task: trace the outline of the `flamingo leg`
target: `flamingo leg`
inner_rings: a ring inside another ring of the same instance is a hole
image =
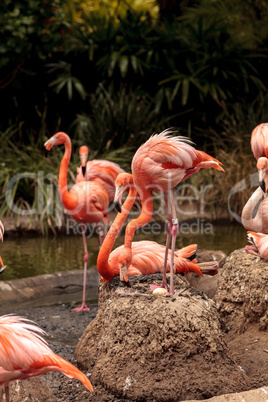
[[[169,294],[173,294],[174,292],[173,274],[174,272],[174,259],[175,249],[176,239],[178,228],[178,220],[176,214],[176,210],[175,206],[173,190],[171,190],[173,189],[169,190],[170,194],[171,209],[172,217],[172,229],[171,233],[172,237],[171,254],[170,269],[170,283]]]
[[[168,218],[167,235],[166,242],[166,246],[165,253],[163,271],[163,275],[162,284],[160,285],[151,285],[151,290],[153,290],[160,287],[167,289],[167,282],[166,278],[167,266],[167,262],[169,249],[171,236],[172,226],[172,216],[168,199],[168,193],[166,192],[164,192],[164,196],[165,202],[167,208]]]
[[[0,238],[2,241],[3,242],[4,228],[4,227],[1,221],[0,222]]]
[[[88,255],[87,244],[86,239],[84,226],[82,226],[82,230],[84,249],[84,271],[83,290],[83,294],[82,303],[81,307],[78,307],[71,310],[78,311],[87,311],[91,310],[87,307],[86,302],[86,289],[87,271],[87,267]]]
[[[10,401],[9,394],[9,384],[6,384],[5,387],[5,398],[6,402],[9,402]]]

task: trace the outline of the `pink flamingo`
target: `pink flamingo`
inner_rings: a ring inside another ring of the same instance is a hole
[[[46,333],[31,321],[18,316],[9,315],[5,315],[0,318],[0,385],[5,384],[6,401],[9,401],[9,382],[15,380],[22,380],[29,377],[41,375],[47,372],[54,371],[60,372],[68,377],[78,379],[88,390],[93,392],[92,384],[84,374],[69,362],[52,352],[47,343],[41,336]]]
[[[261,233],[257,233],[250,231],[249,230],[247,234],[248,240],[251,244],[249,247],[248,244],[245,248],[245,251],[250,254],[254,255],[259,256],[265,260],[266,261],[268,261],[268,235],[266,234]]]
[[[79,153],[81,164],[81,166],[77,168],[77,172],[76,183],[80,181],[93,181],[97,182],[102,185],[107,192],[109,197],[109,202],[113,201],[115,193],[115,181],[118,175],[125,172],[119,165],[113,162],[108,161],[104,160],[99,160],[95,159],[87,162],[89,151],[87,146],[83,146],[79,148]]]
[[[89,311],[89,309],[86,305],[86,283],[87,269],[88,253],[84,225],[87,224],[98,223],[108,218],[107,210],[109,203],[109,197],[107,192],[102,185],[95,181],[80,181],[68,189],[67,182],[67,173],[71,155],[71,141],[68,135],[62,132],[58,132],[46,142],[44,145],[47,151],[50,151],[53,146],[60,145],[65,145],[65,151],[61,162],[59,174],[59,193],[64,207],[68,212],[78,223],[82,224],[82,232],[84,248],[84,270],[83,293],[82,306],[74,309],[76,311]]]
[[[87,161],[89,153],[89,150],[87,146],[81,146],[79,150],[79,154],[81,163],[81,166],[77,168],[76,184],[82,181],[93,181],[99,183],[107,191],[109,199],[109,203],[113,201],[115,193],[115,180],[119,173],[124,173],[124,170],[116,163],[104,160],[95,160]],[[100,223],[98,228],[99,238],[99,242],[100,248],[107,231],[107,224],[109,223],[109,219],[105,220],[104,232],[103,233]]]
[[[133,183],[133,175],[125,173],[119,174],[116,180],[116,186],[117,190],[115,196],[115,203],[121,203],[122,189],[130,191],[121,209],[121,213],[117,214],[101,247],[97,260],[97,269],[105,282],[110,281],[114,276],[119,275],[123,279],[120,269],[120,261],[121,255],[124,249],[124,244],[111,252],[112,248],[125,220],[135,201],[137,191]],[[144,275],[162,272],[164,259],[166,251],[166,247],[152,241],[141,241],[132,243],[132,259],[128,269],[128,275]],[[217,273],[218,263],[214,261],[207,263],[203,263],[201,267],[195,263],[198,261],[195,258],[196,244],[194,244],[183,248],[174,252],[174,271],[177,273],[183,273],[187,274],[191,271],[203,276],[203,272],[213,275]],[[167,271],[170,271],[170,264],[167,264]],[[172,252],[168,250],[169,256]]]
[[[121,276],[127,281],[128,268],[130,267],[132,257],[131,246],[135,231],[144,226],[151,220],[153,212],[153,191],[155,190],[164,192],[164,196],[167,207],[169,223],[168,221],[168,228],[166,246],[166,252],[164,261],[163,278],[161,286],[167,289],[167,284],[166,277],[168,252],[171,237],[172,237],[171,254],[171,260],[170,265],[174,267],[174,258],[176,237],[178,228],[178,222],[174,200],[173,189],[176,185],[201,169],[213,168],[217,170],[224,171],[220,164],[216,159],[205,153],[197,150],[191,146],[192,142],[188,139],[184,137],[173,137],[169,135],[173,132],[167,129],[163,132],[152,136],[138,149],[133,158],[131,167],[135,185],[138,191],[142,204],[142,211],[139,217],[133,220],[127,225],[125,235],[125,245],[120,258],[120,264]],[[173,278],[173,271],[171,269],[169,294],[174,293]],[[168,200],[169,195],[170,203]]]

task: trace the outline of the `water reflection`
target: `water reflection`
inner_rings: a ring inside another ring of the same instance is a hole
[[[42,237],[26,238],[22,237],[18,238],[11,238],[5,237],[4,243],[0,245],[2,258],[8,267],[1,276],[0,279],[5,280],[14,279],[33,276],[41,274],[83,268],[83,247],[82,236],[69,236],[64,236],[52,237],[46,238]],[[208,231],[209,234],[197,234],[192,226],[192,235],[187,230],[183,230],[178,234],[176,246],[180,248],[193,243],[197,243],[200,249],[207,249],[222,250],[228,254],[235,249],[243,247],[247,244],[246,233],[245,229],[240,225],[234,225],[226,224],[213,224],[212,232]],[[91,269],[96,267],[96,260],[98,252],[98,238],[96,236],[88,239],[89,261],[88,265]],[[166,234],[162,230],[160,234],[139,233],[135,236],[135,240],[143,240],[148,239],[156,241],[161,244],[165,244]],[[115,248],[124,242],[124,234],[120,235],[115,244]]]

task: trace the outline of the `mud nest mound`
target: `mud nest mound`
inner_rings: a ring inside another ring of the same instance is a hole
[[[248,379],[244,372],[236,365],[226,345],[221,330],[215,303],[201,292],[191,288],[185,278],[176,276],[175,295],[165,297],[152,295],[149,284],[161,282],[161,277],[157,275],[145,277],[130,277],[131,288],[122,287],[117,277],[108,284],[101,284],[100,291],[99,309],[96,317],[87,327],[76,349],[76,357],[81,367],[92,371],[91,382],[100,385],[112,395],[118,398],[139,401],[176,401],[190,399],[202,399],[229,392],[238,392],[249,388]]]
[[[221,318],[222,325],[224,330],[234,332],[243,332],[251,323],[257,324],[259,330],[264,330],[268,328],[268,263],[262,259],[245,253],[242,248],[230,254],[225,263],[221,276],[218,289],[214,298]]]

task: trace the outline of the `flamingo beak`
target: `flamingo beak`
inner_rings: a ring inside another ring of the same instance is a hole
[[[83,177],[85,177],[86,171],[86,166],[88,155],[86,154],[81,154],[80,157],[81,164]]]
[[[120,213],[122,212],[122,196],[124,188],[123,184],[122,186],[118,187],[116,187],[116,190],[114,198],[114,202],[116,210]]]
[[[264,180],[265,170],[266,169],[260,169],[259,172],[259,185],[263,192],[265,193],[266,191],[266,185]]]
[[[46,158],[48,154],[48,150],[49,152],[54,145],[55,145],[57,138],[53,136],[54,137],[52,137],[44,143],[45,151],[45,156]]]

